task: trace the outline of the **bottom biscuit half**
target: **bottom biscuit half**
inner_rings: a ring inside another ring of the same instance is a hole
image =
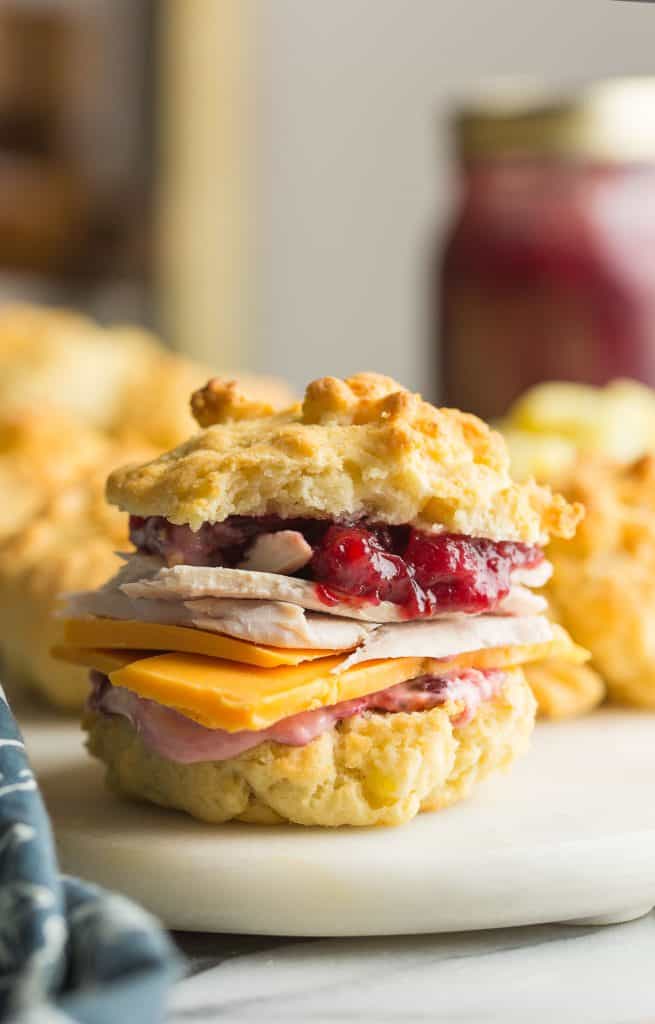
[[[168,761],[147,749],[135,729],[122,717],[87,713],[88,750],[107,765],[108,784],[120,793],[184,811],[205,822],[222,823],[231,820],[263,824],[288,822],[308,826],[392,826],[404,823],[423,811],[442,809],[466,797],[475,785],[495,770],[505,768],[527,748],[535,717],[535,700],[520,668],[506,672],[506,680],[500,695],[482,705],[471,722],[458,727],[448,705],[421,712],[384,714],[364,713],[345,720],[301,748],[266,742],[230,760],[184,764]]]

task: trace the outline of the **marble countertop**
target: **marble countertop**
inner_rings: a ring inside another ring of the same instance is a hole
[[[461,933],[353,939],[295,939],[225,934],[175,933],[175,938],[188,960],[188,973],[172,992],[166,1024],[208,1024],[214,1022],[331,1024],[337,1022],[479,1024],[655,1024],[655,912],[631,922],[603,927],[550,925]],[[594,782],[601,784],[599,793],[587,785],[580,805],[588,816],[596,807],[598,832],[615,819],[633,843],[636,825],[641,825],[645,806],[652,816],[652,724],[639,715],[640,743],[622,741],[625,755],[618,791],[616,764],[606,757],[593,761]],[[82,754],[78,729],[37,711],[20,718],[42,787],[44,764],[62,765],[80,788]],[[543,828],[547,837],[555,824],[562,829],[562,788],[585,787],[585,762],[573,773],[562,760],[562,738],[553,731],[559,757],[548,754],[547,772],[532,755],[540,801],[545,801],[543,779],[559,787]],[[605,856],[604,894],[614,899],[620,882],[635,875],[623,844]],[[508,905],[521,900],[521,888],[529,894],[538,883],[524,872],[534,866],[529,859],[519,880],[514,871],[498,890]],[[475,814],[496,816],[499,795],[488,789]],[[601,724],[598,714],[578,723],[577,733],[593,731]],[[466,908],[474,904],[474,885],[465,877]],[[629,760],[646,751],[647,770]],[[143,854],[150,868],[152,861],[151,836]],[[285,898],[281,887],[270,888],[277,904]],[[513,785],[534,785],[519,772]],[[614,730],[613,749],[619,749],[623,734]],[[588,875],[592,861],[588,854],[580,869]],[[426,820],[413,830],[418,837],[430,823]],[[79,810],[83,797],[77,792],[72,806]],[[388,886],[377,894],[385,893],[387,910],[391,907]],[[652,856],[648,848],[646,858],[650,875]],[[629,817],[637,804],[641,817]],[[527,814],[523,814],[520,825],[525,832]],[[637,790],[641,784],[649,791],[641,796]],[[293,878],[286,893],[296,892]],[[608,738],[600,736],[605,754]],[[488,836],[495,835],[487,820]]]
[[[606,927],[572,927],[552,925],[444,935],[353,939],[299,940],[227,935],[175,935],[176,940],[189,960],[189,974],[172,993],[167,1024],[208,1024],[212,1022],[337,1022],[444,1022],[466,1024],[494,1022],[601,1024],[653,1024],[655,1020],[655,986],[653,966],[655,947],[655,913],[635,921]]]

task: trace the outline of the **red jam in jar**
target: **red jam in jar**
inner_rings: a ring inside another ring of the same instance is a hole
[[[463,181],[460,205],[442,255],[439,322],[443,404],[465,408],[488,418],[502,415],[521,391],[544,380],[569,380],[599,385],[625,375],[655,386],[655,79],[621,80],[593,86],[558,104],[464,112],[456,123]]]

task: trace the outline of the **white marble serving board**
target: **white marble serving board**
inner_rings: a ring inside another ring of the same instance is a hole
[[[20,716],[29,749],[53,822],[63,869],[129,894],[176,929],[298,936],[344,936],[424,933],[555,922],[607,923],[642,915],[655,904],[655,715],[607,709],[576,722],[538,725],[530,753],[507,775],[488,781],[469,801],[443,812],[424,815],[400,829],[329,830],[236,825],[208,826],[175,812],[121,800],[104,789],[101,767],[86,757],[77,725],[27,710]]]

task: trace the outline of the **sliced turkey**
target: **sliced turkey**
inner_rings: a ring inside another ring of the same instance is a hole
[[[293,530],[285,530],[277,532],[260,534],[248,550],[245,557],[238,567],[239,569],[289,575],[304,567],[312,559],[313,550],[300,532]]]
[[[378,624],[313,612],[285,602],[255,601],[208,598],[186,602],[186,607],[193,616],[193,625],[199,628],[218,632],[255,643],[279,647],[345,651],[353,649],[377,628]]]
[[[304,648],[324,650],[350,650],[357,646],[377,625],[307,611],[299,606],[283,602],[212,598],[189,601],[178,600],[168,601],[131,598],[116,588],[112,590],[106,586],[97,591],[73,595],[69,600],[64,613],[68,616],[94,616],[192,627],[249,641],[254,643],[285,648]]]
[[[336,670],[340,672],[360,662],[376,660],[409,657],[420,657],[441,659],[468,652],[496,648],[547,643],[553,639],[553,628],[550,622],[542,616],[504,617],[493,615],[470,616],[462,615],[457,619],[407,622],[400,625],[394,624],[383,625],[369,636]]]
[[[518,616],[538,614],[546,610],[547,606],[547,601],[542,595],[533,593],[530,589],[521,585],[513,585],[509,593],[490,614]]]
[[[544,559],[542,562],[535,566],[529,568],[523,567],[516,568],[512,571],[511,578],[512,584],[523,585],[527,587],[536,588],[543,586],[550,578],[553,572],[553,568],[552,563]]]
[[[331,600],[329,606],[321,599],[320,590],[314,582],[272,573],[215,567],[177,565],[171,568],[164,568],[142,580],[128,581],[121,584],[121,590],[130,597],[171,601],[195,601],[201,598],[226,598],[250,600],[278,601],[293,604],[309,610],[367,622],[407,622],[407,616],[400,606],[388,601],[372,602]],[[528,606],[526,594],[520,595],[523,599],[523,608],[533,612],[544,607],[542,599],[538,597],[539,607],[532,601]],[[460,614],[451,612],[434,612],[433,620]],[[502,601],[495,613],[507,614]],[[505,601],[512,597],[511,591]]]

